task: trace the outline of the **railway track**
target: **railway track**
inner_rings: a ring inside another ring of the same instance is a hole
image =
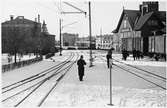
[[[52,91],[60,81],[70,69],[74,64],[78,58],[80,56],[77,54],[71,53],[71,55],[64,61],[39,73],[35,75],[29,77],[15,83],[9,85],[2,88],[2,93],[4,94],[8,94],[8,92],[14,91],[12,93],[12,94],[10,93],[1,101],[4,102],[14,99],[12,98],[17,98],[18,96],[23,94],[23,93],[28,91],[28,93],[16,102],[15,101],[13,106],[16,107],[18,106],[27,100],[28,97],[29,99],[31,95],[37,93],[35,92],[39,91],[42,86],[44,86],[44,84],[49,82],[51,79],[54,80],[55,80],[55,85],[54,83],[53,87],[49,88],[47,93],[46,94],[39,102],[37,106],[41,106],[45,101],[47,98],[47,97]],[[30,83],[28,87],[26,84],[28,83]],[[20,86],[21,88],[23,85],[23,87],[20,91]],[[17,87],[19,90],[18,92],[16,89]]]
[[[114,58],[113,59],[113,66],[115,66],[119,68],[120,69],[125,70],[122,72],[127,72],[139,78],[148,82],[156,87],[160,88],[164,90],[166,90],[166,77],[160,76],[162,75],[155,74],[156,72],[153,73],[152,71],[149,71],[145,69],[140,68],[136,66],[128,64]],[[104,57],[97,56],[100,58],[106,62],[106,58],[105,60]]]
[[[22,80],[9,85],[2,88],[2,94],[9,91],[14,89],[18,87],[33,81],[38,79],[48,74],[57,69],[58,69],[68,63],[71,58],[73,55],[71,54],[66,60],[60,63],[45,70],[37,74],[31,76]]]

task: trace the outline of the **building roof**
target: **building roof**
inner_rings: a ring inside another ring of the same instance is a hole
[[[24,16],[19,16],[15,18],[15,19],[3,22],[2,24],[14,24],[18,23],[31,24],[37,23],[37,22],[24,18]]]
[[[123,11],[120,18],[117,26],[115,30],[111,31],[114,33],[117,33],[119,29],[124,16],[126,14],[128,18],[130,24],[133,30],[138,30],[142,29],[143,26],[154,13],[161,22],[162,20],[162,22],[166,27],[166,11],[160,11],[150,12],[142,16],[141,17],[141,12],[136,10],[123,10]]]
[[[159,12],[155,12],[159,19],[162,21],[166,22],[166,11],[157,11]]]
[[[137,17],[141,16],[140,15],[140,11],[136,10],[123,10],[123,11],[120,18],[117,26],[115,30],[113,30],[113,33],[117,33],[119,29],[124,16],[126,14],[128,18],[130,24],[133,30]]]
[[[151,17],[154,12],[150,12],[142,16],[140,16],[140,17],[137,23],[138,24],[136,24],[134,29],[137,30],[141,29],[147,20]]]
[[[138,24],[136,24],[134,29],[137,30],[141,30],[144,25],[149,19],[153,14],[156,15],[159,20],[162,21],[163,24],[165,25],[166,25],[166,12],[164,11],[157,11],[153,12],[150,12],[146,14],[145,15],[140,17],[137,23]],[[163,22],[164,22],[165,23],[163,23]]]

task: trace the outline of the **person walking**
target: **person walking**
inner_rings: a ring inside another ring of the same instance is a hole
[[[113,58],[112,57],[112,52],[109,51],[106,56],[107,60],[107,66],[109,69],[109,59]]]
[[[132,50],[134,60],[136,60],[136,50],[134,48],[133,51]]]
[[[127,50],[123,49],[122,52],[122,59],[126,61],[126,60],[129,55]]]
[[[81,55],[79,60],[77,61],[78,69],[79,80],[82,81],[83,81],[84,71],[84,65],[86,65],[86,63],[84,59],[83,60],[83,55]]]

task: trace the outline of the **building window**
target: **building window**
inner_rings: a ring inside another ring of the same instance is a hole
[[[158,24],[159,23],[155,20],[149,20],[148,23],[149,26],[157,26]]]
[[[127,38],[127,32],[124,32],[124,38]]]
[[[126,27],[127,29],[127,20],[124,20],[124,25],[123,23],[125,29]]]
[[[128,32],[128,37],[131,37],[131,32]]]
[[[123,38],[123,33],[120,33],[120,38]]]

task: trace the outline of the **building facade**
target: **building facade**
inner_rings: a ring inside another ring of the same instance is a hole
[[[116,52],[120,52],[121,50],[121,38],[117,35],[119,34],[114,33],[116,34],[113,34],[113,44],[112,44],[114,49],[115,49]]]
[[[1,28],[2,26],[2,53],[39,53],[39,51],[43,50],[44,47],[43,47],[49,39],[49,43],[53,45],[51,46],[54,47],[53,43],[55,43],[55,36],[51,35],[47,32],[47,28],[45,23],[41,24],[40,21],[40,17],[38,14],[38,22],[35,18],[35,21],[34,21],[24,18],[24,16],[19,16],[15,18],[13,17],[15,16],[11,16],[9,21],[7,21],[3,22]]]
[[[149,53],[150,53],[149,48],[154,46],[149,46],[149,37],[154,36],[161,36],[167,33],[163,30],[166,29],[166,12],[164,11],[159,11],[159,6],[158,2],[144,2],[139,6],[139,10],[128,10],[124,9],[119,20],[117,27],[113,32],[115,36],[119,36],[117,37],[122,41],[119,41],[118,40],[120,49],[125,49],[130,52],[134,49],[138,50],[142,52],[146,55]],[[161,45],[158,45],[158,42],[157,45],[163,47],[163,53],[165,53],[165,44]],[[164,42],[164,39],[163,40]]]
[[[32,51],[36,50],[38,45],[39,45],[39,39],[41,31],[41,23],[34,21],[29,20],[24,18],[24,16],[19,16],[14,19],[14,16],[11,16],[9,21],[6,21],[2,23],[2,51],[3,53],[12,52],[25,50],[23,51]],[[27,47],[24,46],[26,45]]]
[[[47,23],[46,25],[45,21],[43,21],[41,33],[41,43],[42,53],[45,54],[49,53],[49,52],[53,53],[51,52],[55,52],[55,44],[56,46],[55,39],[55,35],[49,34],[48,30],[47,29]]]
[[[78,38],[77,42],[76,40],[76,44],[78,48],[79,49],[89,49],[90,47],[90,41],[89,37],[81,37],[83,38]],[[92,39],[91,42],[91,48],[94,49],[96,48],[96,41],[95,37],[90,38]]]
[[[113,35],[109,35],[108,34],[104,35],[96,36],[96,49],[109,49],[113,47]]]
[[[62,34],[63,40],[62,39],[63,43],[63,47],[74,46],[75,47],[76,46],[76,42],[78,39],[78,34],[64,33]]]

